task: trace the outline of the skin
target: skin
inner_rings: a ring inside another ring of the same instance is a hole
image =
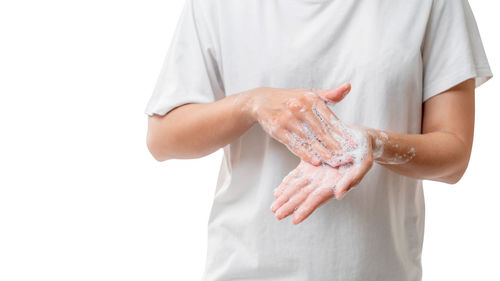
[[[364,149],[357,150],[361,153],[359,159],[348,164],[334,167],[323,165],[319,167],[315,167],[303,161],[301,161],[297,168],[288,174],[280,185],[274,192],[275,200],[271,206],[271,210],[279,220],[293,214],[292,223],[297,224],[304,220],[316,209],[322,204],[331,198],[336,198],[339,200],[354,186],[358,184],[373,165],[374,153],[378,157],[382,158],[384,152],[380,151],[375,153],[372,151],[384,149],[375,145],[376,135],[372,132],[364,128],[356,127],[351,127],[352,132],[358,132],[360,137],[357,138],[357,145],[361,147],[361,143],[365,143]],[[382,145],[380,140],[378,146]]]
[[[323,203],[332,198],[342,199],[346,192],[359,183],[371,167],[373,161],[399,174],[414,178],[438,181],[453,184],[458,182],[466,170],[470,157],[473,142],[474,120],[474,80],[470,79],[424,102],[423,115],[422,134],[403,134],[366,128],[358,128],[364,132],[372,148],[361,164],[350,166],[343,170],[336,167],[323,166],[321,176],[330,179],[328,183],[322,183],[312,180],[318,172],[306,163],[301,162],[298,167],[287,176],[275,192],[275,200],[271,206],[271,209],[279,220],[293,214],[292,223],[297,224],[304,220]],[[293,180],[295,175],[302,174],[301,181]],[[381,150],[377,156],[373,157],[374,149]],[[376,147],[377,139],[382,147]]]
[[[216,102],[207,104],[188,104],[175,108],[164,116],[154,115],[148,118],[147,146],[156,160],[161,161],[172,159],[195,158],[205,156],[230,143],[239,137],[253,125],[258,122],[271,136],[284,144],[297,156],[316,166],[331,159],[334,152],[339,150],[339,144],[327,132],[323,132],[320,121],[316,119],[312,108],[316,104],[328,118],[332,117],[338,119],[326,106],[325,102],[337,102],[343,99],[350,90],[350,84],[347,83],[335,89],[327,90],[313,90],[314,94],[308,93],[309,89],[279,89],[264,87],[229,96]],[[310,144],[302,146],[293,145],[291,133],[305,137],[303,123],[314,131],[317,139],[304,140]],[[320,145],[320,141],[328,146]]]
[[[326,162],[333,167],[350,162],[349,158],[343,157],[343,150],[339,141],[346,140],[336,124],[330,120],[339,120],[328,107],[326,102],[337,102],[344,98],[350,89],[350,84],[346,84],[338,88],[329,91],[315,90],[311,93],[304,89],[297,89],[285,91],[283,89],[261,88],[253,94],[249,109],[253,119],[257,121],[268,134],[288,147],[290,151],[306,161],[316,166]],[[333,138],[336,134],[339,139]],[[333,129],[331,133],[327,128]]]
[[[305,93],[308,89],[285,89],[259,88],[230,96],[213,103],[203,104],[189,104],[178,107],[163,116],[155,115],[149,118],[148,124],[147,145],[152,155],[159,161],[175,158],[195,158],[209,154],[235,140],[257,122],[272,136],[289,147],[302,160],[298,167],[287,176],[276,191],[272,209],[279,220],[293,214],[292,222],[296,224],[300,223],[322,204],[332,198],[341,199],[349,189],[359,183],[375,162],[399,174],[414,178],[438,181],[452,184],[458,182],[465,172],[469,161],[472,145],[474,125],[474,80],[470,79],[426,101],[423,106],[422,134],[403,134],[347,125],[363,135],[369,146],[361,161],[355,163],[347,157],[341,164],[328,157],[342,157],[339,142],[319,133],[325,130],[325,126],[309,118],[313,105],[329,101],[340,102],[347,92],[345,85],[333,90],[315,90],[316,96]],[[326,151],[313,152],[317,146],[311,144],[312,150],[295,148],[286,134],[300,130],[300,121],[304,121],[315,133],[315,138]],[[349,139],[338,130],[334,130],[330,133]],[[303,180],[294,180],[298,174],[305,175]],[[333,121],[326,126],[339,127]],[[277,124],[282,131],[271,129]],[[321,116],[325,116],[330,113],[323,112]],[[314,159],[319,153],[320,159]]]

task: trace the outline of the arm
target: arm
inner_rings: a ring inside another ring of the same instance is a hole
[[[186,104],[173,109],[164,116],[156,115],[148,117],[147,146],[154,158],[159,161],[164,161],[170,159],[197,158],[211,153],[236,139],[252,126],[254,122],[250,117],[247,111],[240,110],[248,100],[248,96],[244,94],[236,94],[212,103],[204,104]]]
[[[271,210],[279,220],[293,214],[292,223],[297,224],[303,221],[318,207],[331,198],[341,199],[347,191],[360,182],[371,167],[373,161],[399,174],[415,178],[454,183],[458,182],[466,170],[470,156],[472,146],[474,123],[474,96],[475,82],[472,78],[442,93],[431,98],[424,103],[422,129],[422,134],[403,134],[350,126],[351,130],[356,130],[364,133],[364,138],[358,138],[358,147],[360,139],[364,142],[369,143],[366,150],[357,150],[357,154],[363,155],[359,161],[352,164],[339,167],[330,167],[326,166],[314,167],[303,161],[291,173],[287,175],[274,194],[276,199],[271,206]]]
[[[468,165],[472,147],[474,127],[474,93],[475,81],[470,79],[442,93],[431,98],[424,103],[422,127],[422,134],[402,134],[368,129],[374,139],[374,150],[377,151],[377,142],[380,155],[374,161],[399,174],[414,178],[438,181],[452,184],[458,182],[463,175]]]
[[[188,104],[177,107],[163,116],[154,115],[149,117],[148,124],[147,142],[148,148],[156,160],[162,161],[174,158],[195,158],[209,154],[235,140],[257,122],[273,137],[284,144],[296,155],[315,165],[319,165],[322,160],[329,160],[333,158],[331,152],[320,145],[320,141],[334,147],[336,142],[330,135],[322,131],[320,122],[315,118],[313,111],[316,104],[326,108],[325,101],[340,102],[350,89],[350,85],[346,84],[338,88],[330,90],[314,90],[318,96],[308,93],[306,89],[292,89],[258,88],[230,96],[215,102],[206,104]],[[303,124],[307,124],[315,133],[316,137],[305,134]],[[305,145],[297,145],[298,141]]]

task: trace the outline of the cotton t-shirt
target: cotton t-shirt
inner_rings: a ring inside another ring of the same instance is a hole
[[[345,123],[407,134],[421,134],[422,105],[426,100],[472,77],[478,87],[492,76],[473,14],[467,0],[352,0],[348,1],[322,0],[187,0],[159,78],[145,111],[149,115],[163,115],[178,106],[188,103],[210,103],[228,96],[259,87],[332,89],[347,81],[353,85],[347,98],[330,109]],[[268,135],[256,124],[234,142],[226,146],[208,224],[208,247],[203,281],[250,280],[283,281],[325,280],[356,281],[382,280],[386,281],[421,280],[421,257],[424,227],[424,199],[421,181],[397,174],[375,164],[358,186],[348,193],[344,200],[328,200],[300,225],[292,225],[290,217],[279,222],[270,210],[274,190],[288,172],[295,168],[300,160],[283,145]]]

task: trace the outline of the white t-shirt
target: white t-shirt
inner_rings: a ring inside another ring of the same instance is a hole
[[[478,87],[492,76],[475,21],[467,0],[353,0],[349,1],[323,0],[187,0],[154,92],[144,113],[163,115],[175,107],[187,103],[209,103],[230,95],[258,87],[331,89],[347,81],[353,85],[350,94],[332,109],[344,123],[409,134],[421,134],[422,102],[469,78],[475,78]],[[299,159],[283,145],[269,136],[256,124],[238,139],[226,147],[208,225],[208,251],[203,281],[249,280],[284,281],[324,280],[355,281],[381,280],[386,281],[421,280],[421,256],[424,226],[424,199],[421,181],[399,175],[375,164],[360,184],[341,201],[329,200],[298,226],[291,224],[290,217],[279,222],[270,210],[274,190],[286,174],[298,165]]]

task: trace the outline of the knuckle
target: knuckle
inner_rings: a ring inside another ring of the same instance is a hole
[[[304,108],[304,104],[299,101],[300,100],[295,99],[291,101],[287,104],[288,109],[293,112],[297,112],[303,109]]]
[[[322,189],[320,188],[316,189],[311,195],[312,199],[315,201],[316,201],[322,197]]]
[[[309,93],[305,93],[307,94],[302,95],[301,100],[305,103],[310,104],[314,104],[318,99],[318,98],[315,94]]]
[[[311,211],[312,207],[309,205],[304,205],[300,207],[297,212],[299,216],[300,215],[305,215],[309,213]]]
[[[307,188],[303,188],[299,191],[301,195],[306,195],[310,193],[311,191],[311,190]]]
[[[333,189],[329,188],[320,188],[318,192],[318,196],[324,198],[324,197],[328,197],[333,195]]]
[[[293,114],[289,111],[282,111],[279,115],[278,119],[280,124],[285,124],[293,120]]]
[[[282,195],[280,196],[279,197],[276,201],[276,205],[279,207],[281,207],[287,200],[288,202],[288,198],[285,198],[284,194],[280,194]]]
[[[270,119],[268,123],[269,123],[270,127],[275,128],[279,128],[280,120],[278,119],[280,118],[274,117]]]

